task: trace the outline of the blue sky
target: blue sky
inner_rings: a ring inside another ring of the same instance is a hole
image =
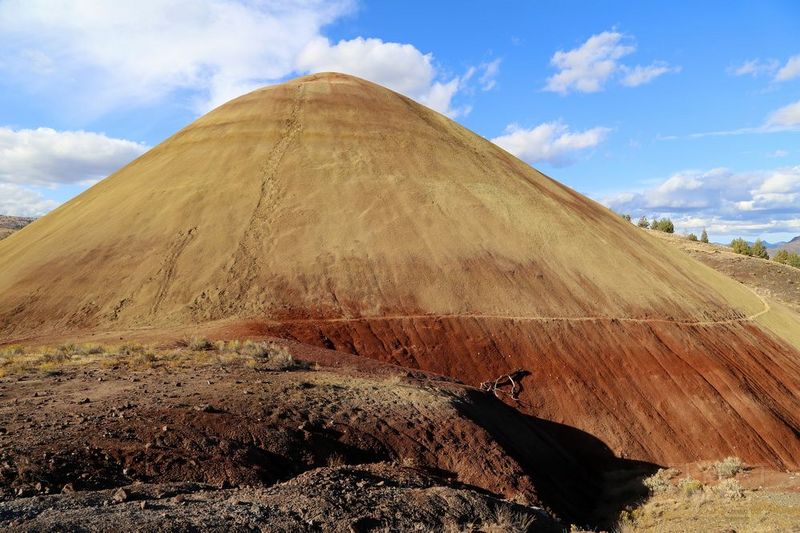
[[[723,242],[735,236],[784,240],[800,233],[800,3],[794,2],[450,2],[144,0],[132,2],[0,0],[0,212],[41,215],[164,139],[215,105],[254,88],[318,70],[343,70],[387,85],[445,113],[551,176],[621,212],[672,217],[679,232],[708,228],[712,238]]]

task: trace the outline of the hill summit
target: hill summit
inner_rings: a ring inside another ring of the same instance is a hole
[[[615,453],[657,462],[684,461],[736,452],[752,462],[800,465],[800,398],[800,368],[796,349],[754,321],[769,311],[768,304],[746,287],[670,249],[596,203],[540,173],[493,144],[443,116],[383,87],[351,76],[331,73],[308,76],[246,94],[212,111],[95,186],[0,243],[0,339],[12,339],[140,328],[222,323],[228,332],[272,334],[458,377],[473,384],[522,367],[533,375],[521,398],[525,411],[599,435]]]

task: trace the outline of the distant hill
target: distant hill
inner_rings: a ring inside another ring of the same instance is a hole
[[[793,252],[800,253],[800,234],[789,241],[785,242],[777,243],[773,245],[767,247],[768,251],[771,257],[775,252],[782,249],[789,252]]]
[[[31,217],[20,217],[4,215],[0,215],[0,240],[8,236],[12,233],[24,227],[36,219]]]

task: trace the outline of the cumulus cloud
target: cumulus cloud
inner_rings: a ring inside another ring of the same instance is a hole
[[[46,198],[39,192],[15,184],[7,183],[0,183],[0,214],[16,216],[40,216],[57,207],[58,202]]]
[[[604,141],[610,131],[608,128],[598,127],[576,132],[570,131],[568,126],[559,121],[540,124],[530,129],[526,129],[514,124],[507,127],[505,134],[492,139],[494,143],[520,158],[530,163],[544,162],[557,166],[562,166],[573,162],[578,153],[597,146]]]
[[[475,73],[482,89],[491,89],[499,68],[499,60],[468,69],[470,76],[444,75],[436,65],[432,54],[421,52],[410,44],[385,42],[361,37],[332,44],[321,33],[324,27],[354,9],[355,0],[142,0],[134,3],[87,0],[49,2],[45,0],[5,0],[0,3],[0,46],[12,60],[0,64],[0,74],[56,101],[69,100],[90,114],[99,115],[116,108],[155,104],[168,97],[180,97],[199,114],[255,88],[310,71],[335,70],[358,75],[393,88],[453,116],[466,113],[467,107],[454,107],[454,95],[469,88],[466,81]]]
[[[756,236],[761,233],[791,232],[800,228],[800,214],[797,207],[800,203],[800,165],[757,172],[734,172],[723,167],[704,171],[685,171],[674,174],[653,187],[635,192],[626,192],[607,197],[602,201],[613,209],[638,216],[645,215],[673,216],[679,228],[686,231],[694,231],[705,226],[717,233],[729,235],[736,233]]]
[[[647,66],[639,66],[630,67],[619,63],[622,58],[636,51],[636,47],[622,34],[615,31],[606,31],[592,36],[579,47],[566,51],[559,50],[551,57],[551,65],[558,69],[557,73],[547,79],[545,90],[562,94],[566,94],[572,91],[588,93],[601,91],[609,80],[617,74],[622,74],[621,83],[632,88],[647,83],[657,77],[670,72],[677,72],[679,69],[660,61]]]
[[[147,145],[127,140],[112,138],[103,134],[81,131],[57,131],[49,128],[27,129],[16,130],[9,128],[0,127],[0,183],[50,186],[70,183],[89,184],[107,175],[127,163],[147,150]]]
[[[279,1],[189,0],[142,0],[135,2],[7,0],[0,2],[0,45],[6,57],[18,57],[4,66],[5,74],[41,87],[55,82],[65,89],[64,94],[84,95],[83,105],[92,105],[95,111],[106,111],[123,103],[135,105],[157,101],[177,91],[190,90],[198,111],[203,111],[257,86],[287,76],[292,71],[295,58],[308,42],[318,36],[321,28],[352,8],[352,2],[345,0],[283,0]]]
[[[453,98],[460,91],[466,88],[469,81],[478,73],[480,86],[485,90],[491,89],[499,68],[499,60],[469,68],[464,75],[446,78],[436,68],[432,54],[425,54],[409,44],[386,42],[376,38],[357,38],[332,44],[327,38],[319,37],[309,42],[296,59],[296,69],[307,72],[334,71],[351,74],[368,79],[411,97],[436,110],[454,117],[468,113],[468,107],[453,108]]]

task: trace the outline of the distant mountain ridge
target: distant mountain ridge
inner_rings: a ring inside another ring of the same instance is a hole
[[[793,252],[800,253],[800,234],[787,242],[783,242],[777,243],[771,245],[767,245],[767,249],[770,255],[772,255],[779,250],[785,250],[789,252]]]
[[[0,240],[8,236],[12,233],[24,227],[36,219],[32,217],[23,217],[4,215],[0,215]]]

